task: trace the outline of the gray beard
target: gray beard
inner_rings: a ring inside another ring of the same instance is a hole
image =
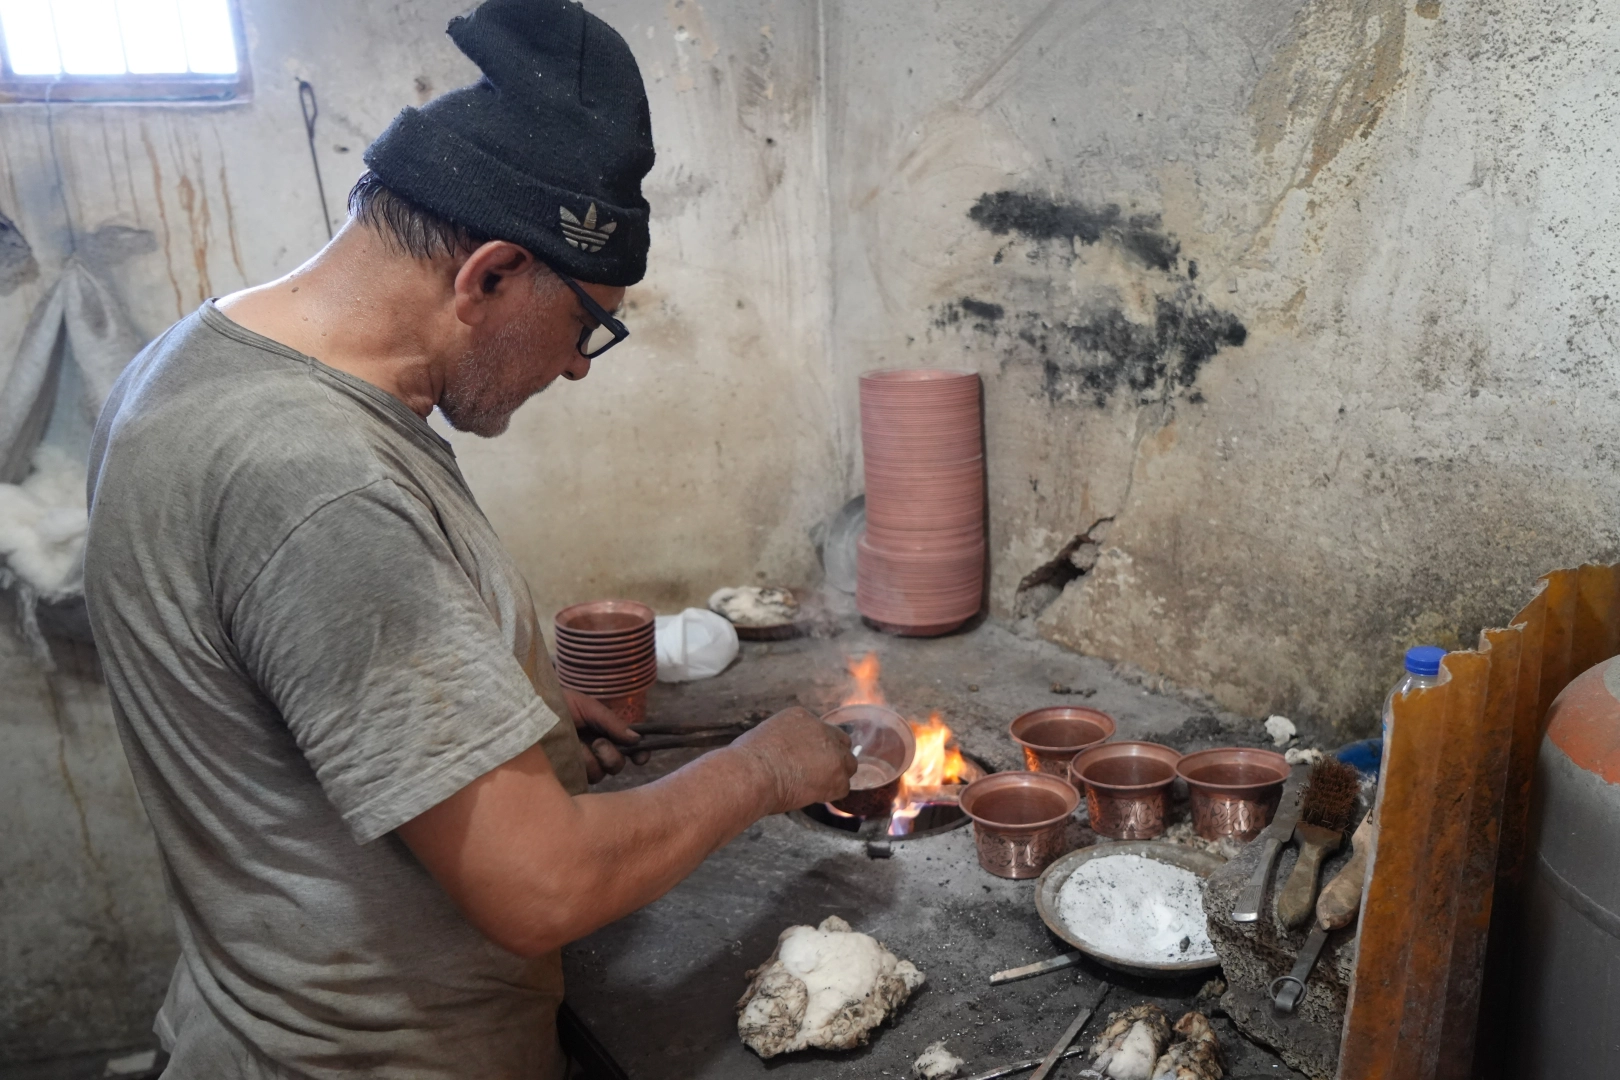
[[[503,328],[483,347],[468,350],[461,359],[439,403],[440,412],[454,429],[487,438],[498,436],[506,431],[515,412],[531,395],[523,395],[503,388],[501,374],[528,336],[527,327],[515,322]]]

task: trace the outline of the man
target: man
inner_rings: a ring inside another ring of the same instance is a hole
[[[609,27],[566,0],[492,0],[449,30],[486,78],[399,117],[366,153],[371,170],[351,194],[351,219],[326,249],[284,279],[205,304],[136,357],[109,397],[92,446],[87,596],[124,744],[163,856],[182,953],[157,1023],[173,1080],[276,1077],[551,1078],[563,1070],[553,1022],[561,991],[559,947],[655,899],[758,817],[844,794],[855,766],[845,737],[794,709],[656,783],[613,794],[584,795],[587,779],[622,766],[621,751],[603,737],[584,750],[574,728],[589,725],[632,748],[636,736],[597,702],[562,692],[552,672],[526,585],[467,490],[449,446],[424,421],[435,406],[456,428],[488,436],[503,432],[514,409],[557,378],[584,378],[597,351],[626,333],[610,313],[645,269],[648,209],[639,186],[653,159],[646,97],[629,48]]]

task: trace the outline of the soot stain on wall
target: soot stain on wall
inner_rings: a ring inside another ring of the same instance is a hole
[[[995,235],[1005,235],[1015,232],[1034,240],[1073,239],[1090,246],[1108,238],[1148,266],[1164,272],[1174,271],[1179,257],[1179,244],[1162,230],[1160,216],[1152,214],[1125,215],[1117,203],[1094,207],[1081,203],[1065,203],[1025,193],[1003,191],[983,194],[967,214],[971,219]]]
[[[1147,399],[1183,392],[1192,404],[1203,400],[1194,387],[1201,370],[1222,348],[1243,346],[1248,331],[1238,316],[1215,306],[1196,285],[1196,263],[1180,264],[1180,246],[1155,214],[1127,214],[1117,205],[1058,201],[1026,193],[1003,191],[981,195],[967,216],[994,235],[1016,234],[1038,242],[1059,240],[1068,242],[1050,253],[1068,267],[1075,261],[1075,245],[1114,244],[1142,265],[1153,292],[1151,319],[1139,322],[1118,306],[1098,305],[1065,314],[1057,302],[1042,309],[968,296],[942,306],[934,320],[937,327],[962,326],[1004,342],[1008,362],[1036,362],[1040,365],[1042,395],[1053,405],[1091,404],[1102,409],[1116,393],[1126,392]]]

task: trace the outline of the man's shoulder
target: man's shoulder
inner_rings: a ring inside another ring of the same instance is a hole
[[[165,537],[162,560],[179,560],[228,590],[228,579],[251,575],[289,534],[314,513],[353,492],[413,485],[391,456],[379,453],[380,436],[363,410],[311,374],[309,360],[217,334],[195,314],[174,327],[130,364],[98,422],[91,464],[91,522],[87,566],[118,565]]]
[[[328,497],[371,484],[387,474],[375,451],[375,434],[355,407],[314,374],[311,361],[288,350],[277,351],[219,331],[202,309],[177,324],[132,362],[97,424],[96,471],[148,489],[166,479],[184,483],[195,492],[264,500],[283,490],[301,500]]]

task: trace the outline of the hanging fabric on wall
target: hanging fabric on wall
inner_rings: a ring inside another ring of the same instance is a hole
[[[61,277],[32,313],[16,353],[8,362],[0,359],[0,560],[0,585],[15,591],[24,635],[43,664],[50,665],[49,652],[38,622],[39,605],[72,600],[82,595],[82,555],[86,527],[86,465],[79,450],[41,444],[56,408],[65,370],[71,366],[82,389],[75,406],[93,423],[120,372],[145,343],[111,288],[77,258],[68,260]]]
[[[37,277],[38,266],[29,245],[15,225],[5,214],[0,213],[0,296],[8,295],[25,282]]]

